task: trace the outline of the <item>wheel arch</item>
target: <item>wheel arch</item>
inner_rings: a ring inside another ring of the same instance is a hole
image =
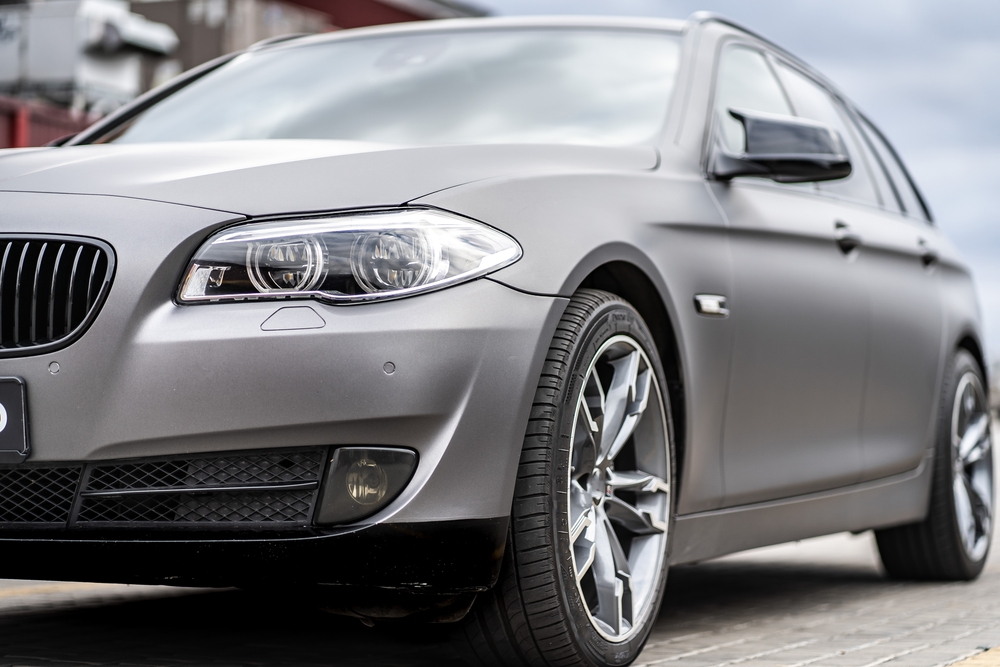
[[[683,363],[676,329],[660,289],[646,271],[630,261],[612,260],[593,268],[573,289],[583,288],[599,289],[616,295],[630,303],[640,314],[652,333],[668,384],[668,398],[673,423],[676,461],[676,479],[679,486],[685,455],[686,431],[685,390],[683,376]]]
[[[954,347],[955,350],[963,349],[971,354],[979,365],[988,390],[990,377],[988,375],[989,371],[982,351],[982,347],[978,339],[972,332],[966,331],[959,336],[957,342]]]

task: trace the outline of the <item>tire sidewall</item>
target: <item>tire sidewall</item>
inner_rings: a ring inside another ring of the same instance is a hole
[[[570,634],[581,650],[580,654],[590,657],[595,665],[626,664],[637,658],[652,628],[664,593],[670,541],[673,531],[676,480],[673,428],[666,380],[651,334],[637,311],[624,301],[616,299],[599,305],[583,325],[579,336],[569,352],[567,377],[560,392],[555,437],[551,506],[555,516],[553,542],[556,546],[556,568],[562,603],[567,606]],[[667,512],[667,543],[661,566],[658,585],[653,594],[650,612],[638,632],[624,642],[612,643],[599,634],[590,621],[586,604],[579,592],[573,567],[568,520],[568,493],[572,427],[578,398],[583,389],[590,363],[605,342],[616,335],[627,335],[639,345],[648,357],[658,380],[667,428],[670,501]]]

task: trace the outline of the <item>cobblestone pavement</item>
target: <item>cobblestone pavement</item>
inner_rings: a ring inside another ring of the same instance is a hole
[[[891,582],[882,576],[870,533],[859,536],[841,535],[749,552],[671,571],[666,602],[650,641],[637,664],[670,667],[933,667],[946,665],[1000,643],[1000,546],[983,576],[972,584],[926,584]],[[419,667],[461,665],[440,625],[404,629],[381,623],[370,629],[354,621],[299,608],[287,600],[242,592],[14,581],[0,581],[0,665],[134,665],[287,666],[338,665]]]

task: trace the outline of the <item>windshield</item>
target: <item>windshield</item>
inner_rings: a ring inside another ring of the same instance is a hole
[[[669,33],[619,30],[525,29],[502,31],[490,30],[377,37],[298,45],[245,54],[194,81],[98,141],[123,143],[273,139],[331,139],[411,145],[478,143],[576,143],[606,145],[627,145],[651,141],[663,125],[678,69],[680,48],[678,36]]]

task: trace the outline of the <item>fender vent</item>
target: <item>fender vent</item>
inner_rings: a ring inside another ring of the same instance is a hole
[[[114,271],[114,256],[109,245],[99,241],[72,237],[0,237],[0,357],[18,356],[43,353],[68,344],[80,336],[96,315],[109,289]]]

